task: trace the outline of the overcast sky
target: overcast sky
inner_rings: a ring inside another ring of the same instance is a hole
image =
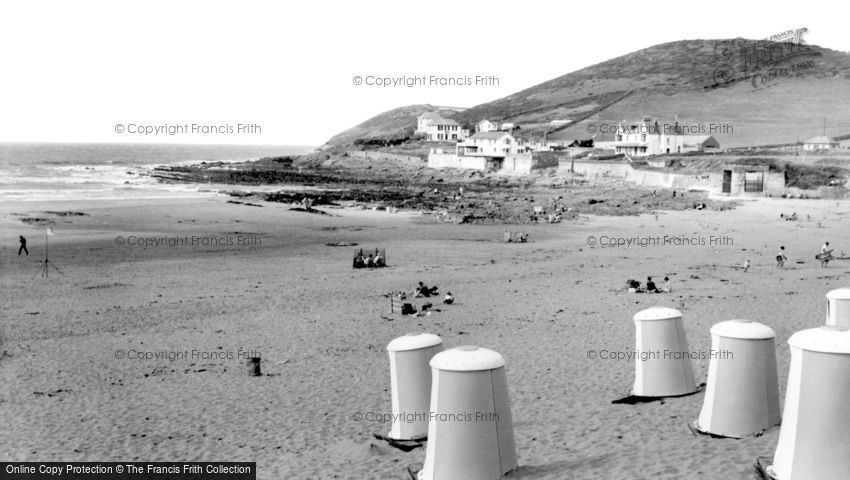
[[[421,103],[467,107],[490,101],[574,70],[663,42],[701,38],[762,38],[790,29],[807,27],[806,42],[842,51],[850,50],[847,22],[850,7],[841,2],[763,2],[760,6],[740,1],[648,3],[640,2],[441,1],[278,2],[158,1],[0,1],[0,141],[232,143],[318,145],[336,133],[394,107]],[[354,78],[421,76],[447,77],[494,76],[498,85],[385,87],[354,84]],[[261,131],[145,135],[127,132],[150,126],[191,125],[258,125]]]

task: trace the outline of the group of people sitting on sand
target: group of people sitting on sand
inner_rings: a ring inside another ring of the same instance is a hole
[[[424,297],[428,298],[438,296],[438,288],[436,285],[432,287],[427,287],[424,283],[420,281],[415,289],[413,293],[414,298],[420,298]],[[443,299],[443,304],[454,304],[454,297],[451,292],[447,292]]]
[[[439,312],[439,309],[435,309],[432,303],[426,300],[420,305],[418,313],[414,302],[406,303],[408,295],[412,295],[414,298],[433,297],[437,296],[438,286],[429,287],[420,281],[418,285],[411,294],[404,292],[392,292],[388,294],[399,301],[401,306],[400,311],[401,315],[407,315],[426,316],[431,314],[431,312]],[[444,297],[442,303],[448,305],[454,304],[455,299],[450,291]]]
[[[353,263],[353,268],[357,269],[360,268],[377,268],[386,267],[386,262],[381,253],[376,251],[375,255],[372,254],[364,255],[361,250],[354,258]]]
[[[796,212],[794,212],[790,215],[789,215],[782,213],[780,214],[780,218],[784,219],[786,221],[797,221],[799,220],[798,216]]]
[[[651,278],[653,277],[647,277],[647,281],[645,287],[638,281],[630,279],[626,281],[630,293],[672,293],[671,281],[669,277],[665,276],[663,285],[660,289]]]

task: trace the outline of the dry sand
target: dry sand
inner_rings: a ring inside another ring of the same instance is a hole
[[[633,313],[655,304],[682,309],[691,351],[709,351],[711,324],[738,317],[762,322],[776,329],[781,396],[785,388],[789,359],[787,340],[794,331],[823,323],[826,291],[848,285],[849,261],[836,261],[822,270],[813,257],[825,240],[850,252],[847,206],[832,201],[752,200],[729,212],[689,211],[637,217],[594,217],[561,224],[517,227],[428,224],[414,214],[332,209],[333,217],[293,212],[285,205],[262,202],[263,208],[226,203],[226,196],[198,200],[51,204],[23,203],[0,205],[2,339],[0,365],[0,456],[9,461],[257,461],[260,478],[406,478],[406,465],[424,461],[424,448],[404,453],[371,439],[372,432],[387,433],[390,424],[353,421],[355,412],[391,412],[386,342],[410,331],[438,333],[448,347],[473,343],[499,351],[505,357],[520,469],[512,478],[532,479],[711,478],[757,479],[752,460],[774,452],[778,428],[758,438],[735,440],[692,435],[685,424],[699,416],[703,394],[632,406],[610,404],[631,390],[633,363],[588,358],[588,350],[633,351]],[[390,316],[385,292],[412,288],[420,280],[454,294],[458,303],[426,317]],[[588,247],[586,236],[666,235],[730,236],[732,246]],[[115,245],[115,236],[235,236],[257,234],[261,245],[213,247],[140,247]],[[263,377],[248,377],[238,359],[133,360],[116,358],[116,352],[203,351],[239,353],[239,349],[261,351]],[[35,279],[43,256],[44,228],[21,224],[15,212],[39,217],[44,210],[75,210],[88,215],[56,218],[56,236],[50,238],[50,258],[65,274]],[[325,246],[339,240],[386,248],[391,269],[351,270],[352,249]],[[673,278],[673,294],[627,294],[623,288],[627,277],[644,281],[646,276]],[[504,229],[529,231],[531,244],[502,244]],[[790,268],[778,271],[772,260],[780,243],[788,249]],[[17,235],[29,238],[30,257],[17,257]],[[693,361],[698,382],[705,382],[708,359]],[[778,215],[796,210],[802,222],[783,222]],[[748,259],[754,264],[748,273],[732,268]]]

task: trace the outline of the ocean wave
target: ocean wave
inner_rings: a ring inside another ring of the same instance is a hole
[[[202,193],[196,185],[162,184],[148,174],[157,166],[180,166],[220,162],[224,164],[255,160],[267,156],[303,153],[304,147],[184,145],[126,144],[0,144],[0,199],[17,200],[28,200],[132,198],[160,198],[171,195],[189,196],[209,193],[210,185],[205,185]]]

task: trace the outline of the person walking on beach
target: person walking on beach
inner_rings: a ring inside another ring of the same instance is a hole
[[[825,242],[821,249],[821,252],[819,256],[822,269],[829,265],[828,264],[829,260],[833,257],[831,255],[832,249],[829,248],[829,242]]]
[[[750,261],[747,259],[744,264],[743,267],[743,271],[746,273],[750,267]]]
[[[784,268],[785,262],[787,261],[787,257],[785,253],[785,247],[781,246],[779,251],[776,256],[777,263],[777,267],[780,268]]]
[[[20,257],[22,250],[27,256],[29,255],[28,250],[26,245],[26,241],[25,237],[21,236],[19,236],[20,245],[19,249],[18,254]]]

